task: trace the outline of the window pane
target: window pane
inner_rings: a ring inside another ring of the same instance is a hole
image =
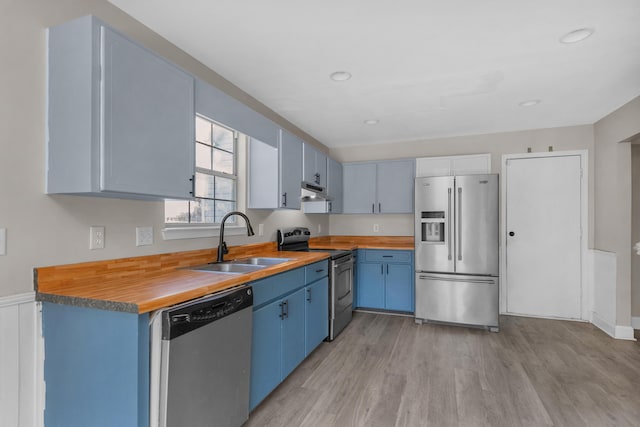
[[[199,117],[196,117],[196,141],[211,145],[211,122],[208,121]]]
[[[209,146],[198,143],[196,143],[196,167],[212,170],[212,158],[211,147]]]
[[[216,147],[230,152],[234,152],[234,132],[228,129],[214,124],[212,134],[212,144]]]
[[[165,223],[189,223],[189,201],[181,201],[167,200],[165,203]]]
[[[223,199],[231,201],[236,201],[235,192],[235,180],[216,176],[215,179],[215,199]]]
[[[229,174],[234,174],[234,167],[233,154],[228,153],[224,151],[213,149],[213,169],[217,171]]]
[[[216,212],[215,213],[215,222],[220,223],[224,216],[228,213],[235,210],[236,206],[235,202],[231,202],[216,200],[215,203]],[[228,218],[224,225],[231,224],[236,224],[238,220],[236,215]]]
[[[214,182],[214,176],[201,173],[196,173],[195,194],[196,197],[214,198],[214,189],[215,191]]]

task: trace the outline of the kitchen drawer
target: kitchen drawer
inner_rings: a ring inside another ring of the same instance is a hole
[[[395,250],[370,250],[365,250],[365,255],[364,260],[368,262],[382,262],[405,263],[411,263],[413,256],[413,251]]]
[[[307,266],[305,267],[306,275],[306,279],[305,284],[308,284],[328,275],[328,271],[329,265],[328,260],[324,260]]]
[[[297,268],[297,269],[289,271],[269,277],[250,283],[253,289],[254,295],[254,309],[263,304],[304,286],[304,268]]]

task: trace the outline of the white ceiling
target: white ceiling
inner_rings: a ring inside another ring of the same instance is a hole
[[[414,140],[593,123],[640,94],[640,1],[636,0],[395,0],[270,0],[108,0],[113,3],[329,147]],[[595,28],[595,34],[578,44],[563,44],[558,41],[566,32],[585,27]],[[346,69],[353,77],[344,83],[329,80],[330,73]],[[517,105],[528,99],[541,99],[537,106],[524,108]],[[364,125],[366,119],[380,120],[378,125]]]

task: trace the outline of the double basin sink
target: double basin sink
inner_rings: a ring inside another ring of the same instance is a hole
[[[187,268],[191,270],[206,271],[218,273],[233,274],[244,274],[260,270],[266,267],[290,261],[290,258],[264,257],[252,257],[248,258],[222,262],[220,263],[211,263]]]

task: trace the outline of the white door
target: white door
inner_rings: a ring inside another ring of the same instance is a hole
[[[506,309],[507,313],[573,319],[581,319],[581,313],[581,159],[579,155],[508,159],[506,167],[506,286]]]

